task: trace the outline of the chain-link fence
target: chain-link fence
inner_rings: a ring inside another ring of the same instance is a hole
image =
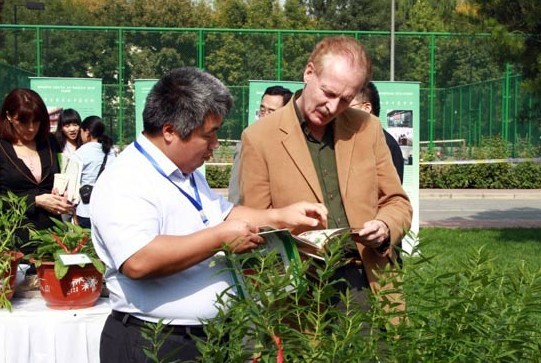
[[[425,144],[433,145],[454,140],[469,146],[477,145],[485,137],[500,136],[513,146],[520,142],[535,148],[540,145],[541,102],[520,87],[520,78],[509,64],[503,64],[494,56],[493,39],[487,34],[405,33],[395,32],[395,57],[391,57],[389,32],[349,32],[282,30],[108,27],[81,27],[54,25],[0,25],[0,91],[3,95],[15,87],[29,87],[29,76],[101,78],[103,82],[103,117],[110,126],[110,133],[119,144],[126,144],[135,138],[135,109],[133,84],[136,79],[156,79],[171,68],[187,65],[203,68],[211,72],[229,86],[235,98],[234,109],[225,121],[219,136],[224,139],[238,139],[242,130],[248,123],[248,80],[270,80],[299,81],[309,54],[316,42],[325,36],[342,34],[355,37],[363,43],[373,60],[373,80],[389,80],[391,66],[396,81],[415,81],[421,83],[420,118],[420,137]]]

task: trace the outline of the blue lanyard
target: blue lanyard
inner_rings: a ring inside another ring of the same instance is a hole
[[[157,171],[177,188],[192,204],[198,211],[200,215],[201,219],[206,226],[209,222],[203,210],[201,201],[197,186],[192,172],[190,176],[190,183],[194,189],[195,195],[195,199],[187,193],[170,179],[161,168],[148,152],[135,140],[134,144],[137,150],[147,158],[147,159]]]

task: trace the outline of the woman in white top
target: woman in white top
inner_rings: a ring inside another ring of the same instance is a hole
[[[55,136],[62,151],[62,156],[61,171],[64,171],[68,160],[83,143],[80,133],[81,119],[79,113],[75,110],[70,108],[62,111],[59,116]]]
[[[81,185],[94,185],[99,175],[101,167],[106,167],[115,159],[116,154],[113,148],[113,142],[111,138],[105,134],[105,125],[100,117],[96,116],[88,116],[83,121],[81,125],[81,136],[84,144],[76,150],[75,155],[82,162]],[[76,209],[76,215],[78,224],[86,228],[91,228],[89,203],[85,203],[81,200]]]

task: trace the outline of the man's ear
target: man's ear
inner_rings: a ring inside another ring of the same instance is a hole
[[[361,109],[366,112],[368,113],[372,113],[372,106],[370,102],[363,102],[361,105]]]
[[[366,107],[368,113],[372,113],[373,107],[372,109],[372,104],[367,102],[365,107]]]
[[[172,141],[176,133],[176,131],[172,124],[167,123],[162,126],[162,133],[165,141],[170,142]]]
[[[304,83],[307,83],[311,78],[315,76],[315,65],[312,63],[314,62],[309,62],[306,67],[304,72],[303,77]]]

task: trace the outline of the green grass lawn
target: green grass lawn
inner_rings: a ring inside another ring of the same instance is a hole
[[[452,267],[460,263],[468,252],[482,248],[486,251],[489,257],[493,259],[493,263],[504,269],[514,268],[521,264],[525,265],[528,270],[533,272],[541,270],[541,229],[510,228],[496,229],[460,229],[438,228],[422,228],[419,233],[421,255],[428,256],[433,256],[433,262],[439,265]]]

